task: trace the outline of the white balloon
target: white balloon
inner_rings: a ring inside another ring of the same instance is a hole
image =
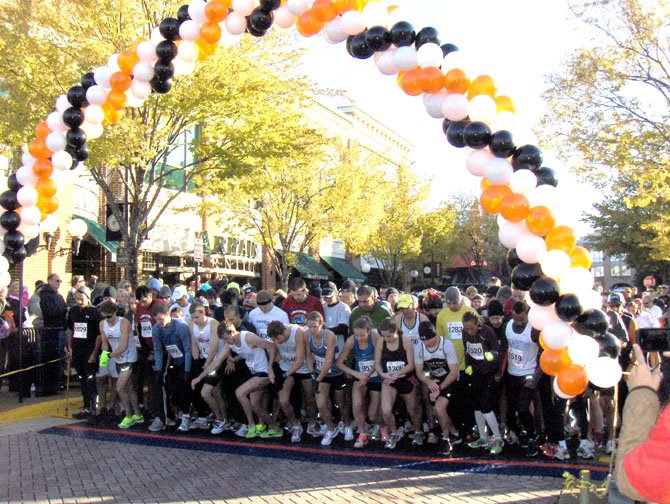
[[[299,16],[308,10],[309,10],[311,2],[308,0],[286,0],[286,6],[287,10],[294,16]]]
[[[29,207],[33,206],[37,203],[39,195],[38,194],[34,187],[26,186],[20,188],[17,192],[17,199],[22,207]]]
[[[277,26],[283,29],[287,29],[293,26],[297,18],[292,14],[287,5],[281,5],[274,13],[274,21]]]
[[[161,42],[165,40],[165,39],[161,33],[159,27],[156,27],[152,29],[150,36],[150,41],[156,46]]]
[[[93,140],[101,137],[104,131],[102,124],[98,123],[91,123],[85,120],[84,125],[86,125],[86,130],[85,130],[88,140]],[[137,105],[131,105],[129,100],[129,106],[139,106]],[[62,172],[62,170],[59,171]]]
[[[233,0],[232,5],[233,10],[243,16],[249,16],[254,9],[255,8],[255,4],[254,0]]]
[[[361,13],[366,26],[369,28],[376,26],[385,26],[388,21],[389,14],[387,9],[380,1],[371,1],[363,9]]]
[[[47,124],[49,127],[49,129],[55,132],[65,132],[69,129],[67,125],[63,122],[62,116],[62,112],[54,111],[47,116]]]
[[[156,45],[153,41],[149,40],[141,41],[137,46],[136,52],[141,61],[148,64],[152,64],[153,62],[157,61],[156,49]]]
[[[67,142],[65,136],[62,132],[52,131],[52,133],[48,134],[45,140],[45,143],[48,149],[53,153],[55,153],[64,150],[67,145]]]
[[[558,319],[553,306],[546,306],[535,305],[530,308],[528,315],[529,321],[534,328],[542,331],[547,324]]]
[[[229,32],[226,26],[225,21],[219,24],[222,30],[221,34],[221,38],[219,40],[218,44],[223,47],[232,47],[238,44],[243,34],[233,34]]]
[[[478,95],[470,100],[468,108],[468,114],[472,121],[480,121],[489,124],[492,122],[496,115],[497,110],[497,106],[494,99],[487,95]]]
[[[68,170],[72,167],[73,160],[71,156],[68,152],[64,151],[59,151],[61,152],[55,153],[52,157],[52,163],[55,170]]]
[[[432,95],[427,95],[428,97],[425,104],[427,112],[431,117],[436,118],[443,118],[442,105],[444,101],[448,95],[442,92]]]
[[[39,224],[41,232],[51,234],[55,233],[59,226],[58,219],[52,214],[50,214]]]
[[[5,249],[5,245],[3,240],[0,240],[0,255],[4,253]]]
[[[195,61],[186,61],[179,57],[178,57],[173,60],[175,71],[174,75],[177,76],[190,75],[195,69]]]
[[[365,29],[366,25],[360,12],[356,10],[352,10],[346,12],[342,14],[341,19],[342,30],[348,35],[356,35],[360,33]]]
[[[514,171],[512,165],[504,159],[500,158],[495,158],[488,163],[485,170],[485,176],[493,185],[505,185],[509,182]]]
[[[24,151],[21,156],[21,160],[23,165],[31,168],[34,164],[35,160],[29,151]]]
[[[119,56],[117,52],[113,54],[108,57],[107,67],[111,75],[112,74],[120,71],[120,68],[118,64],[118,58]]]
[[[545,275],[558,280],[570,269],[570,258],[564,251],[555,249],[547,251],[540,260],[541,268]]]
[[[548,348],[555,349],[561,349],[567,346],[573,333],[572,327],[567,323],[561,320],[553,320],[545,325],[544,329],[542,331],[542,337],[545,344]]]
[[[66,95],[61,95],[57,98],[56,103],[56,109],[61,113],[65,112],[64,111],[72,106],[68,100]]]
[[[622,377],[622,370],[618,361],[609,357],[598,357],[598,358],[589,363],[585,368],[590,382],[598,387],[605,388],[609,388],[618,384]]]
[[[529,170],[525,169],[521,169],[513,173],[510,179],[510,188],[513,192],[524,196],[530,193],[537,185],[537,178],[535,174]]]
[[[191,19],[185,21],[181,24],[179,29],[179,33],[183,41],[194,42],[198,39],[200,32],[200,27],[198,22]]]
[[[8,287],[11,282],[11,276],[7,270],[6,272],[4,272],[0,273],[0,288],[4,288]]]
[[[516,247],[516,252],[520,259],[529,264],[536,264],[546,252],[546,242],[540,237],[532,234],[528,234],[521,237],[518,241]]]
[[[465,71],[467,75],[472,75],[468,71],[469,65],[469,61],[467,55],[461,51],[453,51],[446,55],[442,60],[441,69],[444,74],[455,68],[458,68]]]
[[[533,189],[526,195],[531,207],[542,205],[554,210],[556,209],[560,201],[560,196],[556,188],[547,184],[538,186]]]
[[[439,68],[443,60],[443,55],[441,47],[434,43],[428,43],[421,45],[417,52],[417,63],[422,68],[436,67]]]
[[[598,292],[593,290],[589,290],[585,292],[581,292],[577,293],[581,306],[585,309],[594,309],[603,310],[603,302],[602,295]]]
[[[443,103],[442,112],[446,118],[452,121],[459,121],[466,118],[468,113],[468,106],[469,102],[465,96],[460,94],[449,94]]]
[[[35,175],[32,169],[26,166],[23,166],[18,169],[16,173],[17,181],[23,186],[30,186],[30,187],[34,186],[38,179]]]
[[[0,255],[0,272],[4,272],[9,270],[9,263],[7,259],[4,256]]]
[[[106,66],[101,66],[94,69],[94,79],[97,85],[105,89],[110,89],[109,81],[111,74]],[[88,97],[88,90],[87,95]]]
[[[473,175],[480,177],[484,176],[486,166],[494,157],[488,148],[475,150],[468,155],[466,159],[466,169]]]
[[[569,342],[567,350],[570,358],[572,362],[579,365],[586,366],[596,359],[597,359],[600,351],[597,341],[591,337],[579,334],[575,332]]]
[[[245,17],[238,13],[234,11],[230,12],[225,21],[225,26],[228,32],[233,35],[240,35],[244,33],[246,29],[246,21]]]
[[[133,68],[133,82],[138,81],[149,82],[154,76],[154,71],[153,66],[149,63],[145,61],[139,61]],[[185,41],[180,44],[180,49],[181,51],[181,46],[191,44],[190,42],[185,42]]]
[[[417,53],[413,46],[404,46],[399,48],[395,51],[394,58],[394,64],[399,70],[406,71],[411,70],[417,67]]]
[[[341,17],[337,17],[331,21],[332,22],[327,23],[323,32],[329,42],[335,44],[342,42],[347,39],[347,35],[344,31],[342,26]]]
[[[593,288],[594,282],[593,274],[587,269],[580,267],[573,268],[570,268],[561,275],[559,283],[561,294],[584,292],[591,290]]]
[[[71,170],[57,170],[59,171],[54,171],[51,177],[56,183],[58,188],[57,194],[60,193],[61,189],[66,187],[70,185],[73,181],[73,175]]]
[[[107,96],[107,92],[103,85],[94,85],[89,88],[86,92],[86,97],[88,102],[92,105],[96,105],[101,106],[106,100]]]
[[[515,248],[521,238],[526,235],[530,234],[524,222],[506,222],[500,229],[498,235],[500,240],[503,245],[509,248]]]
[[[375,53],[375,61],[378,68],[383,75],[393,75],[398,73],[398,69],[394,63],[394,57],[396,49],[392,47],[385,51],[380,53]]]
[[[492,130],[495,131],[506,130],[513,133],[518,129],[519,120],[516,114],[512,112],[508,111],[502,111],[498,112],[492,123]]]
[[[96,105],[89,105],[85,110],[85,117],[87,122],[94,123],[101,123],[104,119],[104,111],[100,106]]]
[[[131,89],[133,94],[139,99],[145,99],[149,97],[152,91],[151,86],[148,82],[138,81],[134,80],[131,85]]]
[[[559,388],[557,379],[555,376],[552,381],[552,385],[554,393],[559,397],[563,399],[571,399],[577,396],[571,395],[566,394]]]
[[[27,206],[20,208],[19,213],[21,218],[21,222],[27,225],[34,225],[39,223],[41,219],[41,211],[35,206]]]
[[[401,21],[406,21],[412,23],[416,18],[415,12],[408,6],[412,3],[408,2],[404,5],[398,7],[391,12],[387,21],[387,26],[390,28],[397,23]]]

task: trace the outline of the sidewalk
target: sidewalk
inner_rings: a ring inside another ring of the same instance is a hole
[[[2,424],[46,417],[70,418],[72,414],[77,412],[82,406],[82,399],[78,386],[70,385],[69,402],[67,400],[67,392],[63,391],[50,396],[33,398],[27,397],[23,397],[23,403],[19,403],[17,393],[9,391],[7,386],[0,387],[0,424]]]

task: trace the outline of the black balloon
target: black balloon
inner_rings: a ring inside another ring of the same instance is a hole
[[[13,211],[21,206],[19,203],[15,192],[11,190],[7,190],[0,194],[0,206],[8,211]]]
[[[534,282],[538,280],[543,274],[539,264],[533,264],[521,263],[512,270],[511,277],[512,283],[515,288],[525,291],[529,290]]]
[[[178,56],[178,47],[173,41],[163,40],[156,45],[155,51],[159,61],[165,63],[169,63]]]
[[[541,167],[532,171],[537,176],[537,185],[550,185],[556,187],[558,183],[558,180],[554,170],[548,167]]]
[[[500,130],[492,133],[490,144],[490,149],[494,156],[501,158],[507,158],[513,155],[516,149],[513,140],[512,133],[506,130]]]
[[[251,25],[255,30],[264,32],[270,29],[274,20],[274,16],[271,9],[266,11],[261,7],[256,7],[251,13],[248,20],[248,25]]]
[[[453,146],[459,148],[465,147],[466,145],[464,137],[465,128],[468,125],[470,121],[462,120],[464,121],[455,121],[451,123],[447,130],[446,136],[449,143]]]
[[[82,86],[86,90],[96,84],[94,77],[94,72],[90,72],[83,75],[80,81]]]
[[[69,102],[72,106],[77,108],[81,108],[89,104],[86,98],[86,90],[82,85],[77,85],[70,88],[67,93],[67,98]]]
[[[435,28],[431,27],[425,27],[419,31],[416,35],[415,44],[416,49],[427,43],[433,43],[439,46],[440,44],[439,32]]]
[[[524,145],[517,148],[513,155],[512,163],[514,170],[525,169],[533,170],[539,168],[541,165],[543,160],[541,150],[537,147],[533,145]]]
[[[441,46],[442,51],[444,56],[452,52],[458,51],[460,49],[455,45],[450,43],[446,43]]]
[[[15,251],[23,247],[25,242],[25,238],[23,234],[17,230],[6,232],[4,237],[4,241],[6,249],[10,251]]]
[[[600,348],[599,357],[609,357],[614,359],[618,358],[621,352],[621,343],[619,339],[613,334],[609,332],[604,332],[606,333],[601,336],[594,338],[598,343]]]
[[[582,314],[583,308],[577,296],[573,294],[566,294],[561,296],[556,303],[555,310],[560,319],[566,322],[573,322]]]
[[[66,136],[67,144],[75,149],[81,148],[86,142],[87,137],[85,132],[79,128],[71,129],[66,132]]]
[[[84,122],[85,116],[82,110],[78,108],[74,107],[70,107],[63,112],[62,117],[64,123],[71,129],[76,129],[80,127]]]
[[[180,23],[184,23],[183,22],[191,19],[190,14],[189,16],[188,10],[189,6],[187,5],[183,5],[181,6],[180,6],[177,12],[177,19]]]
[[[405,46],[409,46],[415,42],[416,34],[413,26],[409,23],[405,21],[400,21],[393,26],[390,31],[391,37],[394,44],[398,47]]]
[[[366,59],[371,57],[374,53],[367,43],[366,36],[366,32],[363,32],[357,35],[348,37],[347,42],[347,49],[350,55],[355,58],[360,59]]]
[[[378,52],[386,51],[392,44],[391,33],[383,26],[373,26],[367,32],[366,37],[366,41],[368,45],[373,51]]]
[[[153,90],[158,93],[164,94],[169,92],[171,89],[173,84],[171,79],[163,80],[157,79],[155,75],[150,82]]]
[[[21,218],[16,212],[12,211],[8,211],[3,213],[0,217],[0,224],[4,229],[8,231],[12,231],[16,230],[21,223]]]
[[[88,146],[85,144],[78,148],[71,146],[72,145],[67,146],[65,150],[69,153],[75,162],[82,162],[86,160],[89,156],[89,151]],[[75,169],[77,163],[73,163],[72,169]]]
[[[162,36],[168,41],[172,41],[180,39],[179,30],[180,25],[180,21],[175,18],[169,17],[162,20],[159,26],[159,30]]]
[[[535,281],[531,286],[529,292],[531,300],[535,303],[542,306],[548,306],[559,300],[559,287],[557,282],[551,277],[543,276]]]
[[[446,136],[447,130],[452,123],[454,121],[448,120],[450,119],[445,118],[442,123],[442,126],[443,132]]]
[[[16,175],[17,174],[12,174],[8,176],[7,181],[7,185],[10,191],[11,191],[15,193],[23,186],[18,182]]]
[[[15,250],[11,250],[8,255],[9,255],[8,260],[13,264],[17,264],[24,261],[28,254],[27,250],[25,246],[21,246]]]
[[[269,12],[278,9],[281,5],[281,0],[261,0],[260,3],[260,8],[267,12]]]
[[[163,81],[170,79],[174,76],[174,64],[161,61],[157,61],[154,66],[155,79]]]
[[[466,126],[464,132],[464,140],[467,146],[476,149],[480,149],[486,147],[489,143],[491,139],[491,129],[485,123],[477,121],[473,121]]]
[[[506,255],[506,261],[510,269],[514,269],[517,265],[524,263],[523,262],[519,257],[515,249],[514,248],[510,249],[509,249]]]
[[[609,321],[607,315],[601,310],[590,309],[583,312],[575,321],[574,328],[578,333],[589,336],[594,337],[594,338],[602,335],[606,332],[609,326]]]
[[[267,32],[267,30],[263,31],[264,30],[258,30],[251,25],[249,21],[249,18],[247,16],[247,23],[246,32],[255,37],[259,38],[264,36]]]

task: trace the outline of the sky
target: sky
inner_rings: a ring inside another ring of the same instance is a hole
[[[442,43],[450,42],[457,45],[466,55],[475,72],[493,75],[501,94],[507,94],[515,100],[518,115],[528,128],[535,128],[543,114],[544,106],[541,96],[547,85],[547,75],[560,70],[560,65],[570,52],[586,42],[583,25],[573,19],[564,0],[471,0],[467,2],[451,0],[394,0],[393,4],[410,9],[409,21],[417,28],[432,26],[439,30]],[[432,119],[425,111],[421,97],[409,97],[398,88],[394,76],[384,76],[376,68],[373,59],[357,60],[348,55],[343,44],[330,44],[319,35],[305,40],[307,52],[304,58],[304,71],[324,87],[344,89],[360,107],[407,139],[415,145],[415,169],[422,176],[432,180],[429,205],[437,206],[446,194],[477,191],[479,179],[469,174],[465,167],[465,151],[449,145],[442,132],[440,119]],[[556,169],[559,176],[559,189],[580,205],[570,205],[571,220],[577,221],[583,211],[588,211],[596,196],[594,190],[580,181],[550,152],[544,149],[545,165]],[[574,223],[581,234],[588,232],[586,225]]]

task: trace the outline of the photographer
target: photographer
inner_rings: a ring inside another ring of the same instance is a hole
[[[667,476],[670,470],[670,408],[665,408],[661,413],[661,406],[657,392],[662,378],[660,371],[652,370],[646,363],[645,357],[640,347],[636,344],[634,348],[637,364],[632,370],[628,380],[629,394],[623,411],[622,426],[617,454],[616,469],[616,481],[619,491],[632,499],[664,503],[670,503],[670,480]]]

